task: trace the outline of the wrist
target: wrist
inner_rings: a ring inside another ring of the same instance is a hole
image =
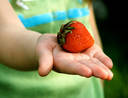
[[[24,45],[28,48],[25,49],[26,54],[28,57],[28,61],[25,62],[28,63],[29,67],[30,65],[30,70],[35,69],[37,69],[38,65],[38,61],[36,57],[36,51],[37,43],[39,39],[42,35],[41,33],[40,35],[40,33],[28,30],[25,32],[29,34],[26,34],[26,41],[23,43],[27,43]]]

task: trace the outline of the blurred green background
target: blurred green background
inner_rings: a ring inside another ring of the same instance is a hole
[[[105,98],[128,98],[128,75],[127,77],[128,71],[127,72],[128,66],[128,49],[127,32],[128,34],[127,28],[128,24],[127,19],[128,18],[126,12],[127,14],[127,5],[126,1],[123,0],[121,3],[121,0],[117,1],[118,0],[93,0],[94,9],[95,13],[96,23],[97,21],[98,30],[99,30],[103,45],[103,49],[106,54],[113,59],[114,66],[112,70],[114,74],[114,76],[113,80],[109,81],[105,81],[104,87],[105,93]]]

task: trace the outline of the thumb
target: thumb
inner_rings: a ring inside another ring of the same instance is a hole
[[[46,49],[42,49],[39,55],[39,66],[38,71],[40,76],[44,76],[48,75],[48,74],[52,69],[53,65],[53,61],[52,50],[45,48]]]

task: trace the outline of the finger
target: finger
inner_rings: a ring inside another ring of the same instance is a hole
[[[58,68],[60,72],[66,73],[69,74],[73,74],[80,75],[85,77],[89,77],[92,76],[92,72],[91,69],[86,66],[84,66],[84,65],[74,61],[70,62],[72,61],[66,61],[65,64],[64,62],[62,66],[61,64],[61,68]]]
[[[105,80],[106,79],[108,78],[108,72],[103,68],[99,66],[90,60],[85,60],[87,61],[84,60],[80,61],[80,62],[86,66],[87,66],[92,70],[92,74],[95,76]]]
[[[100,66],[105,70],[108,72],[108,76],[107,80],[111,80],[113,76],[113,74],[108,67],[107,67],[97,59],[93,58],[92,61],[93,62],[99,66]]]
[[[113,66],[112,60],[106,55],[102,52],[97,52],[94,56],[94,58],[96,58],[101,61],[101,62],[109,68],[111,69]]]
[[[44,76],[48,74],[52,69],[53,64],[53,60],[52,51],[51,51],[48,49],[44,49],[40,52],[39,57],[39,67],[38,71],[40,76]]]
[[[84,65],[82,65],[79,63],[80,65],[78,65],[79,67],[76,68],[76,74],[78,74],[87,78],[88,78],[92,76],[92,70],[88,67]],[[80,66],[81,65],[81,66]]]

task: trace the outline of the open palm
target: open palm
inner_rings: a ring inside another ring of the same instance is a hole
[[[111,80],[113,76],[112,72],[110,70],[112,67],[112,62],[110,58],[106,56],[100,48],[96,45],[95,45],[81,53],[72,53],[66,52],[63,50],[57,45],[54,49],[53,51],[54,63],[54,69],[59,72],[71,74],[75,74],[87,77],[93,76],[103,79]]]
[[[46,75],[53,69],[58,72],[70,74],[73,74],[80,75],[85,77],[89,77],[94,76],[103,79],[111,80],[113,76],[113,75],[110,69],[111,69],[113,65],[111,59],[107,56],[104,53],[100,47],[96,45],[94,45],[81,53],[70,53],[63,50],[62,49],[57,43],[56,39],[56,35],[52,34],[47,34],[42,36],[41,36],[38,42],[36,50],[37,59],[39,63],[38,71],[41,76],[45,76]]]

